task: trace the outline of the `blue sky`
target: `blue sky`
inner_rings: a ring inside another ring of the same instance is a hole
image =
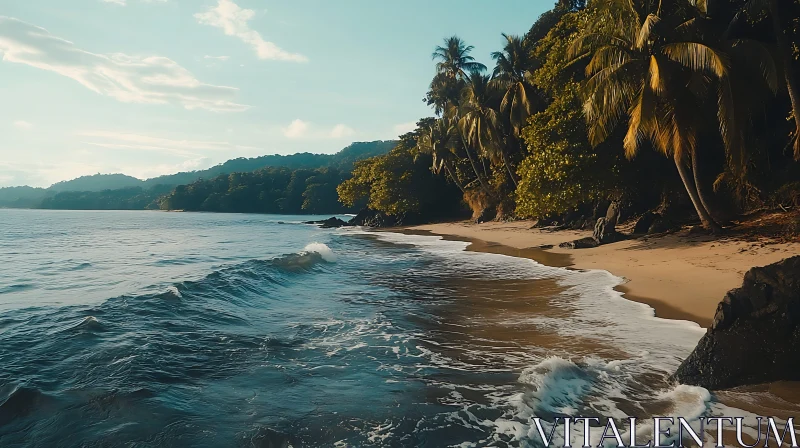
[[[212,166],[231,158],[301,152],[332,153],[355,141],[391,139],[406,131],[418,118],[432,114],[422,99],[435,67],[429,56],[445,36],[457,34],[475,47],[474,57],[491,66],[490,52],[501,47],[501,32],[523,34],[553,2],[546,0],[468,1],[437,0],[288,0],[0,0],[0,146],[0,186],[23,185],[43,186],[82,175],[120,172],[142,178]]]

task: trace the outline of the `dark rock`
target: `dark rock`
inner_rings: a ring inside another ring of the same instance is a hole
[[[635,234],[646,234],[654,223],[660,216],[659,214],[649,211],[640,216],[634,227],[633,232]]]
[[[400,225],[403,223],[403,217],[399,217],[391,215],[378,211],[367,208],[362,210],[348,222],[349,225],[371,227],[390,227]]]
[[[304,223],[309,224],[316,224],[320,226],[320,228],[337,228],[346,226],[350,226],[354,225],[335,217],[330,218],[325,220],[317,221],[308,221]]]
[[[659,214],[654,220],[647,231],[648,234],[655,234],[667,232],[674,230],[679,226],[676,223],[664,215]]]
[[[695,225],[691,227],[690,227],[687,233],[687,235],[708,235],[710,232],[701,225]]]
[[[492,207],[487,207],[481,211],[474,214],[474,222],[477,224],[488,222],[493,220],[496,215],[496,208]]]
[[[544,217],[546,218],[541,218],[536,221],[531,228],[543,228],[552,226],[557,224],[557,220],[553,217]]]
[[[606,218],[600,218],[595,225],[592,237],[598,244],[605,244],[615,242],[624,239],[624,236],[615,230],[614,226],[610,225]]]
[[[606,225],[609,228],[613,230],[616,226],[618,222],[620,214],[620,206],[619,202],[613,201],[609,206],[605,217]]]
[[[612,203],[606,199],[599,199],[596,203],[592,215],[592,222],[596,222],[596,220],[602,217],[606,217],[609,207]]]
[[[544,244],[537,247],[540,249],[546,250],[548,249],[552,249],[554,246],[551,244]]]
[[[561,243],[558,247],[569,249],[574,249],[591,248],[596,247],[600,244],[592,237],[584,238],[572,241]]]
[[[765,267],[754,267],[746,273],[741,287],[730,291],[719,304],[711,327],[694,350],[673,375],[681,383],[700,386],[710,389],[718,389],[783,380],[792,381],[800,380],[800,302],[800,256],[796,256]]]
[[[389,221],[388,216],[382,212],[381,212],[367,208],[365,208],[349,221],[350,224],[358,226],[375,227],[383,227],[387,225]]]

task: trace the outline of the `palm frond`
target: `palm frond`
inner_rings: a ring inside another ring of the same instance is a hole
[[[754,40],[748,39],[736,39],[731,46],[733,51],[746,63],[756,62],[759,69],[759,73],[773,93],[777,92],[779,83],[778,79],[778,70],[774,59],[765,45]]]
[[[639,49],[643,49],[650,40],[653,29],[660,21],[660,17],[654,14],[649,14],[644,21],[637,35],[635,44],[635,48]]]
[[[612,45],[607,45],[597,49],[586,67],[586,74],[590,76],[600,70],[610,66],[619,66],[632,59],[630,51],[623,47]]]
[[[709,71],[715,74],[719,78],[726,76],[728,69],[728,63],[727,56],[705,44],[697,42],[677,42],[665,44],[662,48],[663,53],[670,59],[683,65],[691,70],[700,71]]]
[[[567,49],[567,59],[574,60],[592,53],[599,48],[608,45],[615,45],[622,48],[633,48],[632,42],[620,36],[611,36],[601,33],[591,33],[583,34],[575,38],[569,45]]]

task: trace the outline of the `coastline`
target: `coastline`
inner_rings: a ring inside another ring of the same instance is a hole
[[[576,269],[602,269],[626,280],[616,288],[629,300],[646,304],[653,308],[656,316],[661,318],[692,321],[705,328],[711,324],[717,305],[729,290],[740,286],[745,272],[755,266],[763,266],[800,253],[800,243],[794,242],[787,243],[766,239],[752,240],[693,235],[686,231],[666,235],[641,237],[587,249],[565,249],[558,247],[559,243],[589,236],[592,231],[550,230],[534,228],[532,221],[516,221],[507,223],[495,222],[476,224],[469,222],[442,223],[402,227],[386,230],[407,233],[429,234],[471,243],[467,250],[498,253],[532,259],[546,265]]]

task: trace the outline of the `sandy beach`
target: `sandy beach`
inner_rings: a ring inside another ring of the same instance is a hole
[[[764,239],[745,239],[733,237],[716,238],[706,235],[693,235],[686,230],[671,234],[636,238],[588,249],[565,249],[557,247],[560,243],[592,235],[590,231],[552,231],[535,228],[530,220],[504,223],[498,222],[476,224],[469,222],[444,223],[406,227],[405,231],[435,234],[450,238],[465,239],[473,242],[469,249],[502,253],[532,258],[545,264],[582,269],[603,269],[625,279],[625,283],[618,287],[629,299],[645,303],[653,307],[658,317],[693,321],[704,327],[709,327],[717,306],[727,291],[741,285],[743,275],[750,267],[767,265],[800,253],[800,243]]]

